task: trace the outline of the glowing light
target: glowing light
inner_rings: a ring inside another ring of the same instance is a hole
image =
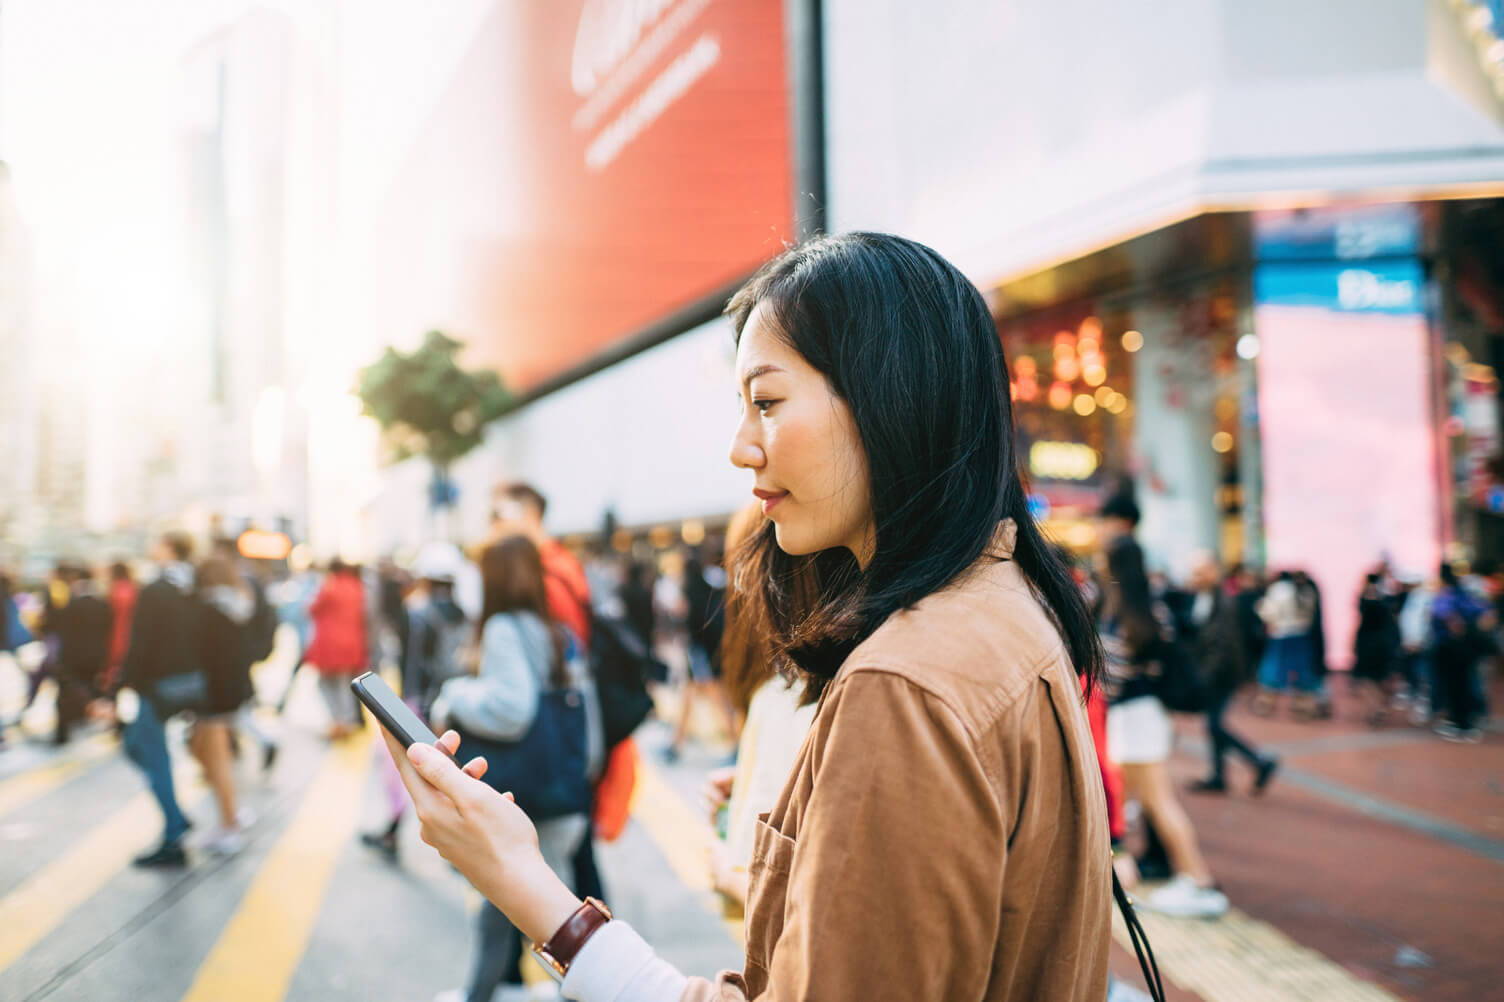
[[[1073,396],[1070,386],[1063,382],[1054,382],[1049,390],[1048,399],[1049,405],[1056,410],[1063,410],[1070,406]]]
[[[284,533],[259,530],[247,530],[238,537],[237,546],[239,553],[246,558],[268,560],[280,560],[288,556],[292,548],[291,541]]]
[[[1127,408],[1128,402],[1127,398],[1120,393],[1115,395],[1114,399],[1107,405],[1107,410],[1115,416],[1123,414]]]
[[[1073,344],[1069,342],[1057,340],[1053,350],[1054,357],[1057,361],[1068,358],[1074,358],[1075,354],[1075,349]]]
[[[1211,442],[1213,450],[1221,455],[1229,452],[1233,449],[1234,441],[1233,436],[1229,433],[1224,431],[1220,431],[1213,435]]]
[[[1029,462],[1031,472],[1036,476],[1050,479],[1083,480],[1093,475],[1098,468],[1099,458],[1095,450],[1083,443],[1051,441],[1040,441],[1030,447]]]
[[[1054,369],[1057,379],[1067,382],[1074,381],[1080,374],[1080,364],[1074,357],[1068,356],[1057,358]]]
[[[1253,334],[1245,334],[1238,339],[1236,349],[1238,356],[1245,360],[1252,360],[1258,357],[1260,350],[1260,343],[1258,337]]]
[[[1034,358],[1030,356],[1021,356],[1014,360],[1013,368],[1015,373],[1020,379],[1031,378],[1035,376],[1037,372],[1037,364]]]
[[[1092,396],[1082,393],[1075,397],[1073,406],[1076,413],[1084,417],[1089,415],[1095,412],[1097,406],[1095,401]]]
[[[1123,334],[1121,343],[1124,349],[1128,352],[1133,353],[1138,351],[1144,346],[1144,339],[1142,334],[1136,330],[1129,330]]]
[[[1087,316],[1078,327],[1079,336],[1083,339],[1088,339],[1099,342],[1102,335],[1102,325],[1100,319],[1094,316]]]
[[[1016,384],[1017,394],[1017,398],[1027,402],[1035,400],[1038,396],[1039,388],[1038,382],[1032,378],[1020,378]]]
[[[1107,377],[1107,372],[1105,368],[1099,365],[1094,366],[1087,366],[1083,373],[1083,379],[1090,386],[1097,387],[1103,384]]]
[[[686,520],[681,527],[681,537],[685,543],[691,546],[697,546],[703,542],[706,536],[706,531],[703,522],[696,520]]]
[[[1096,391],[1094,397],[1099,406],[1106,408],[1117,395],[1115,391],[1106,385],[1102,385]]]
[[[1090,358],[1089,357],[1100,353],[1100,340],[1095,337],[1082,336],[1078,343],[1078,351],[1084,361]]]

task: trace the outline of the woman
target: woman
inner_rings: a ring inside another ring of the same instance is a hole
[[[1355,635],[1354,646],[1355,660],[1351,675],[1360,693],[1360,709],[1367,723],[1375,727],[1382,726],[1386,719],[1389,679],[1397,666],[1400,649],[1400,634],[1391,599],[1380,590],[1381,574],[1369,573],[1365,578],[1358,605],[1359,622]]]
[[[330,740],[342,740],[359,728],[359,711],[349,685],[350,680],[367,669],[369,654],[366,601],[363,584],[356,568],[339,560],[330,563],[329,573],[309,611],[315,630],[304,659],[319,672],[319,684],[331,717]]]
[[[749,874],[758,815],[773,808],[814,718],[815,706],[804,699],[803,687],[777,671],[767,641],[770,630],[762,607],[760,582],[766,573],[766,548],[748,544],[765,530],[767,519],[758,503],[733,516],[727,534],[729,580],[726,587],[724,633],[720,644],[727,697],[745,720],[737,745],[736,765],[711,772],[703,795],[712,825],[719,829],[709,845],[712,885],[733,903],[733,913],[745,908],[750,888]]]
[[[1291,706],[1292,713],[1299,719],[1310,719],[1317,714],[1321,682],[1316,665],[1313,628],[1316,618],[1315,595],[1301,587],[1293,571],[1280,571],[1256,606],[1256,612],[1265,625],[1268,641],[1259,671],[1260,694],[1254,708],[1260,715],[1272,714],[1278,694],[1293,682],[1297,694]]]
[[[771,813],[757,825],[743,973],[689,980],[660,959],[632,929],[572,895],[543,865],[528,817],[474,778],[485,766],[474,760],[462,772],[433,748],[416,745],[400,761],[428,839],[562,968],[565,997],[580,1000],[894,999],[1099,1001],[1106,995],[1110,897],[1109,844],[1102,788],[1076,676],[1100,672],[1100,646],[1081,596],[1029,513],[1014,440],[1007,370],[992,318],[975,286],[931,249],[893,236],[858,233],[818,239],[789,251],[763,268],[731,301],[742,406],[730,459],[751,473],[770,524],[756,540],[769,554],[770,572],[761,581],[776,656],[796,666],[819,703],[811,732]],[[796,588],[806,567],[816,587]]]
[[[200,607],[199,656],[207,681],[207,707],[196,717],[188,741],[189,750],[200,763],[219,807],[220,823],[204,845],[211,853],[230,856],[244,848],[245,830],[255,821],[249,810],[237,808],[232,758],[231,729],[239,709],[254,695],[244,633],[255,610],[255,597],[232,563],[220,555],[205,560],[197,575]]]
[[[1120,768],[1127,798],[1138,801],[1162,842],[1174,874],[1170,882],[1144,899],[1146,905],[1164,913],[1185,917],[1215,917],[1228,910],[1227,898],[1213,886],[1212,876],[1202,855],[1191,822],[1178,801],[1167,769],[1173,733],[1169,716],[1157,693],[1166,659],[1176,655],[1168,608],[1153,599],[1141,548],[1130,539],[1121,539],[1107,549],[1104,616],[1104,639],[1111,687],[1107,717],[1107,744],[1110,760]]]
[[[587,717],[595,704],[586,666],[576,652],[578,644],[550,614],[542,560],[534,542],[517,534],[487,546],[480,558],[484,605],[477,632],[480,655],[478,676],[451,679],[442,685],[431,714],[436,726],[452,724],[480,737],[498,741],[518,741],[533,724],[542,690],[569,686],[587,690]],[[513,968],[517,984],[521,984],[520,971],[513,967],[522,945],[515,926],[493,905],[486,902],[479,913],[476,957],[468,988],[440,993],[435,1002],[488,1002]],[[536,834],[539,851],[553,874],[571,874],[570,861],[587,836],[588,818],[582,813],[538,822]],[[598,774],[603,755],[597,720],[587,736],[592,775]]]

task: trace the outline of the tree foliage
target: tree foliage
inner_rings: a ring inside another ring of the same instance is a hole
[[[464,370],[457,360],[463,344],[439,331],[429,331],[418,349],[408,354],[387,347],[379,360],[359,371],[356,392],[362,403],[362,413],[378,421],[390,461],[395,462],[416,456],[426,457],[441,471],[482,443],[485,425],[506,411],[513,400],[493,370]]]

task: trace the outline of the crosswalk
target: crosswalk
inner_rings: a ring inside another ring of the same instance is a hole
[[[121,760],[117,740],[107,733],[85,737],[61,752],[41,754],[20,771],[0,772],[0,998],[8,1002],[123,998],[193,1002],[295,1002],[330,999],[423,999],[462,982],[470,957],[474,894],[406,825],[401,839],[401,865],[393,867],[358,844],[357,832],[375,821],[383,800],[373,774],[373,733],[332,745],[294,720],[275,774],[264,780],[247,760],[239,776],[247,799],[261,814],[245,853],[223,861],[201,856],[186,871],[140,872],[129,861],[160,835],[160,817],[138,774]],[[614,905],[676,964],[703,975],[739,962],[741,923],[726,919],[707,879],[704,850],[710,827],[691,805],[689,769],[673,776],[648,753],[644,758],[628,834],[600,853]],[[1183,922],[1145,915],[1165,975],[1207,1002],[1256,1002],[1263,999],[1318,999],[1393,1002],[1394,997],[1236,910],[1220,923]],[[190,815],[211,824],[214,803],[187,754],[177,752],[180,796]]]

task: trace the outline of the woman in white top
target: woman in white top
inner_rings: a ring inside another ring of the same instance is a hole
[[[541,558],[535,545],[523,536],[508,536],[485,548],[479,559],[483,589],[483,612],[480,621],[480,655],[477,675],[452,678],[442,686],[431,713],[434,728],[441,731],[452,725],[480,738],[510,742],[525,737],[536,716],[542,691],[565,684],[584,691],[587,722],[588,770],[597,777],[604,754],[598,707],[588,670],[566,628],[552,619],[548,609]],[[514,925],[487,900],[480,909],[476,957],[467,989],[442,992],[434,1002],[489,1002],[511,967],[514,977],[522,940]],[[573,873],[570,861],[588,832],[588,817],[581,813],[536,822],[539,849],[551,870],[568,884]]]

